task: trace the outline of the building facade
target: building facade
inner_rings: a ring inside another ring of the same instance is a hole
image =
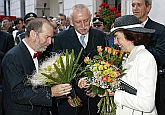
[[[56,17],[58,14],[59,13],[63,13],[67,15],[65,16],[69,16],[72,6],[79,3],[85,3],[89,8],[93,15],[96,11],[98,11],[100,5],[102,1],[106,1],[108,3],[112,6],[116,6],[119,10],[121,7],[121,11],[122,15],[128,14],[132,14],[131,5],[131,1],[133,0],[0,0],[0,15],[14,16],[19,17],[24,17],[25,14],[29,12],[34,12],[39,16],[43,16],[43,15]],[[163,12],[165,9],[165,7],[163,6],[165,3],[165,1],[163,0],[153,0],[153,7],[150,13],[151,18],[155,19],[154,20],[159,22],[165,25],[165,15]]]
[[[98,12],[99,6],[103,0],[0,0],[1,5],[0,6],[0,14],[3,15],[9,16],[11,15],[19,17],[24,17],[25,14],[29,12],[34,12],[40,17],[44,15],[49,16],[54,16],[54,17],[58,15],[58,13],[63,13],[67,16],[69,16],[70,12],[71,9],[73,5],[82,3],[83,4],[85,3],[89,8],[92,14],[94,14],[97,10]],[[110,4],[115,5],[115,1],[122,1],[120,0],[105,0]]]

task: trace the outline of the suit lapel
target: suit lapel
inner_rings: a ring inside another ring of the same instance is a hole
[[[152,22],[153,22],[149,17],[148,20],[145,25],[144,27],[146,28],[153,29],[155,28],[153,24],[152,26]]]
[[[95,39],[95,35],[94,37],[93,30],[91,28],[89,31],[88,41],[86,49],[90,51],[93,51],[91,50],[95,49],[96,46],[94,45],[97,45]]]
[[[78,52],[82,49],[80,48],[84,48],[83,47],[81,44],[75,31],[74,28],[70,28],[69,31],[71,32],[68,32],[72,34],[69,34],[68,39],[69,41],[67,42],[71,43],[71,44],[74,48],[75,51]]]
[[[34,74],[33,73],[36,69],[34,63],[34,62],[28,49],[24,43],[22,41],[19,45],[19,46],[21,49],[21,54],[23,61],[24,59],[24,64],[26,65],[25,68],[27,72],[30,76],[30,74]]]

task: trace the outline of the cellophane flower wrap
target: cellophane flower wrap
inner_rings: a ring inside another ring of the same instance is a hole
[[[125,71],[122,67],[121,65],[123,60],[124,54],[124,52],[109,47],[105,47],[103,50],[102,46],[97,46],[98,55],[95,55],[92,60],[88,57],[85,57],[84,61],[87,65],[85,68],[85,75],[87,76],[87,80],[90,85],[90,89],[97,95],[103,95],[97,106],[98,106],[98,113],[102,114],[100,115],[106,115],[104,114],[110,113],[110,115],[115,115],[116,111],[116,107],[112,97],[109,96],[107,89],[109,89],[112,91],[114,91],[119,88],[120,82],[119,82],[121,77],[125,74],[124,71]]]
[[[81,64],[78,64],[79,59],[82,52],[82,49],[80,52],[76,59],[75,60],[74,49],[70,54],[67,49],[65,53],[57,54],[57,53],[55,54],[51,57],[44,61],[39,68],[38,72],[35,72],[29,79],[29,80],[33,87],[40,86],[49,86],[66,83],[71,83],[71,82],[77,75],[77,71],[79,71],[81,67]],[[74,104],[74,107],[81,106],[80,100],[77,97],[74,90],[71,91],[72,104]]]

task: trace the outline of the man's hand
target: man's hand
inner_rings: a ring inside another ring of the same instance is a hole
[[[91,89],[86,89],[86,95],[93,98],[96,96],[92,91]]]
[[[89,88],[90,84],[87,83],[86,77],[82,78],[78,81],[78,87],[82,89],[83,88]]]
[[[69,84],[58,84],[60,85],[55,85],[51,87],[52,98],[53,97],[57,97],[69,94],[70,93],[72,93],[70,91],[72,90],[72,86]]]

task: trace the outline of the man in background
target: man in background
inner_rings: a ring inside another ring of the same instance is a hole
[[[2,87],[3,89],[2,83],[3,75],[1,69],[2,68],[1,65],[2,60],[4,56],[10,49],[14,47],[14,39],[12,35],[10,33],[4,32],[0,30],[0,115],[2,112],[2,99],[3,101],[2,96]]]
[[[21,31],[22,29],[24,32],[24,22],[22,18],[16,18],[16,20],[14,22],[15,27],[12,33],[12,34],[14,38],[14,40],[15,40],[17,32]]]
[[[21,39],[25,38],[26,25],[32,20],[36,18],[37,16],[35,13],[31,12],[29,13],[28,13],[24,16],[24,20],[25,28],[21,30],[16,33],[16,37],[15,40],[16,44],[18,44],[23,40]]]
[[[7,19],[4,19],[2,22],[1,29],[2,31],[10,33],[10,30],[9,30],[11,26],[11,22]]]
[[[56,19],[57,27],[58,25],[57,29],[57,33],[59,33],[67,29],[66,26],[66,15],[61,13],[59,13]]]
[[[155,33],[153,35],[152,33],[152,38],[151,42],[147,45],[146,44],[146,49],[147,49],[152,53],[155,58],[157,62],[158,68],[158,76],[157,81],[156,94],[156,98],[155,103],[156,101],[156,106],[158,113],[158,115],[164,115],[165,113],[165,26],[154,21],[150,19],[150,18],[148,15],[152,7],[152,0],[132,0],[132,10],[134,15],[139,18],[139,19],[142,23],[142,24],[145,28],[154,29],[155,29]]]
[[[82,47],[83,49],[83,51],[80,58],[80,63],[83,63],[83,60],[85,56],[93,57],[97,52],[97,46],[101,46],[105,47],[106,45],[106,40],[104,39],[105,35],[104,33],[96,29],[91,28],[90,22],[91,20],[91,13],[88,8],[88,7],[83,4],[78,4],[74,6],[73,6],[70,17],[71,21],[71,25],[73,25],[74,26],[69,29],[59,33],[55,38],[54,41],[54,46],[53,50],[56,52],[62,52],[66,50],[67,49],[71,51],[73,48],[75,53],[75,54],[77,57],[79,53],[81,49]],[[58,107],[59,112],[57,113],[60,115],[98,115],[97,110],[97,103],[98,103],[100,99],[97,95],[96,97],[89,92],[85,92],[84,90],[79,89],[75,81],[72,84],[72,85],[75,89],[77,94],[80,98],[82,101],[82,107],[75,107],[75,108],[70,106],[67,99],[64,98],[64,99],[59,100]]]
[[[100,17],[94,17],[92,21],[92,27],[101,31],[104,32],[105,27],[104,26],[104,19]]]

